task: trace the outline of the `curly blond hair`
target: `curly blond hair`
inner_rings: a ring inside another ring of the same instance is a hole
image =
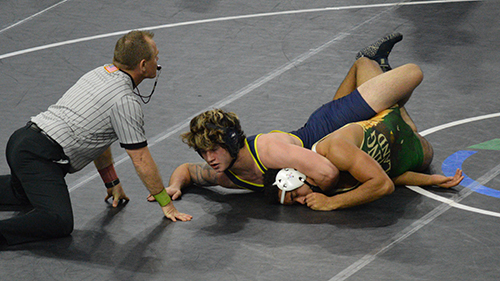
[[[233,148],[236,149],[243,148],[245,136],[243,132],[238,118],[236,114],[232,112],[227,112],[221,109],[213,109],[202,113],[192,119],[190,123],[190,131],[181,135],[182,141],[192,148],[199,152],[200,151],[212,150],[219,145],[229,150],[235,145],[238,146]],[[228,135],[231,131],[236,133],[234,140],[228,139]]]

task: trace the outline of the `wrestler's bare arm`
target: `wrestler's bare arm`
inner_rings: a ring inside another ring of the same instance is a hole
[[[312,209],[326,211],[347,208],[371,202],[384,196],[390,193],[394,190],[394,184],[376,161],[352,143],[348,142],[343,137],[329,139],[328,151],[324,154],[339,170],[349,172],[361,185],[357,188],[347,192],[329,197],[319,193],[312,193],[307,195],[305,203]]]
[[[175,169],[170,178],[169,185],[166,189],[168,193],[174,201],[182,195],[182,189],[186,187],[195,185],[200,186],[214,186],[219,185],[228,188],[239,188],[232,183],[226,175],[222,173],[218,173],[205,163],[184,163]],[[154,201],[153,197],[150,194],[147,199],[150,201]]]
[[[453,177],[447,177],[443,175],[435,174],[430,175],[411,171],[406,172],[399,176],[392,179],[396,185],[402,185],[425,186],[429,186],[434,185],[445,188],[449,188],[458,185],[463,179],[462,170],[458,169]]]
[[[212,186],[219,185],[224,187],[233,188],[237,188],[229,179],[225,174],[216,172],[214,169],[212,169],[207,163],[203,162],[201,163],[186,163],[179,166],[175,169],[171,176],[169,183],[169,187],[176,187],[181,189],[187,186],[193,185],[204,186]]]
[[[190,176],[192,180],[192,183],[201,186],[213,186],[217,185],[228,188],[239,188],[223,173],[219,173],[217,172],[205,162],[200,163],[188,163],[188,168]]]
[[[189,175],[190,181],[189,185],[194,184],[201,186],[210,186],[217,185],[217,177],[215,172],[208,164],[204,163],[186,163],[187,168]],[[169,185],[173,185],[173,178],[171,178]]]
[[[325,189],[325,190],[335,185],[338,178],[338,169],[326,158],[308,149],[303,148],[297,145],[285,142],[281,139],[277,138],[270,134],[260,136],[257,144],[260,159],[265,166],[272,169],[290,168],[294,168],[304,173],[321,187]]]

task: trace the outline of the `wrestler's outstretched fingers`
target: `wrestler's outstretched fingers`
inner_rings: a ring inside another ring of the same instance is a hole
[[[445,177],[445,178],[442,182],[437,184],[439,187],[448,188],[453,187],[457,185],[462,181],[464,177],[462,174],[462,170],[461,170],[457,168],[455,175],[452,177]]]

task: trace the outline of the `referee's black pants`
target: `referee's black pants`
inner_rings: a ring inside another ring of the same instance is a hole
[[[32,211],[0,221],[0,233],[9,245],[65,236],[69,235],[73,229],[73,216],[69,193],[64,177],[67,173],[68,164],[59,164],[55,162],[62,159],[68,159],[60,146],[41,133],[33,130],[26,126],[13,133],[8,142],[6,150],[7,161],[11,170],[11,175],[0,176],[0,205],[19,205],[32,206]]]

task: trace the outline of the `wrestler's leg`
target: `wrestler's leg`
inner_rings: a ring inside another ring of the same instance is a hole
[[[405,108],[406,107],[400,107],[400,111],[402,119],[410,126],[415,133],[419,132],[418,131],[417,128],[415,124],[409,115]]]
[[[415,88],[420,84],[423,79],[423,74],[419,66],[412,64],[407,64],[379,75],[367,81],[358,87],[358,90],[363,98],[372,109],[376,112],[380,112],[388,108],[397,103],[402,107],[407,102]]]
[[[349,94],[365,82],[374,77],[384,72],[391,70],[391,68],[388,63],[388,57],[395,44],[402,40],[403,35],[399,33],[393,33],[385,36],[374,43],[362,49],[356,56],[356,61],[351,68],[336,93],[333,99],[335,100],[340,98]]]
[[[420,140],[422,146],[424,159],[423,160],[422,166],[420,167],[419,171],[423,171],[429,168],[430,165],[433,159],[433,148],[429,141],[419,134],[420,133],[415,132],[415,133],[418,137]]]
[[[349,94],[365,82],[378,75],[382,74],[383,72],[378,63],[375,61],[365,57],[362,57],[355,61],[341,84],[338,89],[333,99],[334,100],[338,99]]]

